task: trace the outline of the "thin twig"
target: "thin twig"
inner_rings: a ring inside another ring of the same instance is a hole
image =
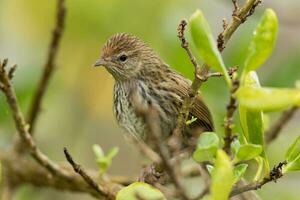
[[[222,25],[224,31],[227,27],[228,25],[227,19],[225,18],[222,19]]]
[[[44,167],[50,172],[54,175],[57,175],[65,178],[69,178],[69,174],[67,173],[62,169],[55,163],[52,161],[44,154],[41,151],[37,146],[31,135],[28,130],[28,125],[25,121],[25,120],[18,103],[15,92],[11,83],[11,81],[8,74],[6,69],[5,68],[7,62],[5,61],[0,64],[0,81],[4,87],[2,91],[5,95],[10,108],[12,112],[13,118],[18,132],[23,142],[26,144],[29,151],[32,156],[40,165]]]
[[[156,111],[152,108],[151,107],[146,116],[146,120],[155,143],[160,154],[162,159],[162,162],[166,169],[166,171],[170,177],[177,189],[178,193],[178,195],[180,195],[183,200],[187,200],[189,199],[185,191],[184,186],[179,176],[178,175],[178,170],[176,170],[178,166],[176,167],[171,164],[168,153],[168,149],[166,145],[162,143],[161,139],[160,139],[162,134],[161,131],[160,127],[157,125],[159,124],[157,121],[158,117]]]
[[[261,2],[261,0],[247,0],[245,4],[243,6],[239,8],[237,12],[233,14],[231,22],[229,23],[227,27],[223,32],[218,35],[218,41],[217,39],[219,51],[223,51],[224,49],[226,44],[229,40],[238,27],[248,19],[248,17],[254,13],[255,9]]]
[[[234,93],[236,92],[239,87],[239,83],[238,79],[234,78],[232,87],[230,91],[230,98],[229,103],[227,106],[227,112],[226,117],[224,121],[224,129],[225,135],[224,140],[225,144],[224,145],[224,149],[228,155],[230,152],[230,146],[234,138],[234,137],[232,134],[233,117],[235,112],[237,108],[237,101],[235,97],[234,98]]]
[[[189,95],[184,99],[180,113],[178,117],[177,126],[174,130],[175,134],[177,132],[181,133],[185,124],[185,122],[189,114],[189,110],[194,101],[203,82],[207,80],[207,75],[209,72],[209,68],[207,64],[204,64],[200,67],[188,46],[188,44],[184,36],[184,33],[186,25],[186,21],[182,20],[179,25],[178,30],[178,36],[181,42],[181,46],[185,49],[195,69],[195,74],[194,79],[192,83]],[[227,25],[225,30],[224,30],[219,34],[217,42],[218,42],[218,48],[221,53],[224,49],[226,44],[229,40],[233,34],[242,23],[242,18],[244,23],[247,19],[249,12],[253,13],[258,4],[256,0],[248,0],[242,7],[241,6],[234,17],[233,15],[231,22]]]
[[[65,0],[57,0],[57,1],[56,24],[54,30],[53,29],[51,41],[49,47],[48,54],[46,62],[44,66],[44,70],[42,75],[30,106],[27,120],[29,125],[29,131],[32,135],[34,132],[35,126],[38,114],[41,108],[42,100],[45,93],[49,84],[49,81],[52,76],[54,68],[55,68],[55,60],[57,56],[62,34],[64,29],[65,17],[66,12],[65,5]]]
[[[287,164],[287,163],[288,162],[285,161],[281,162],[270,171],[270,174],[268,178],[264,178],[263,180],[256,182],[248,184],[247,185],[236,188],[234,188],[231,192],[230,197],[236,196],[237,195],[248,191],[260,189],[263,185],[272,181],[276,182],[277,180],[283,176],[282,169],[283,166]]]
[[[188,96],[183,103],[181,111],[179,115],[176,128],[174,130],[174,138],[180,138],[181,134],[182,131],[188,118],[190,105],[191,106],[192,105],[198,93],[198,89],[196,88],[200,87],[201,83],[205,81],[206,77],[199,73],[204,71],[205,70],[201,70],[201,66],[198,64],[196,59],[189,47],[189,45],[185,37],[185,29],[188,23],[184,20],[182,20],[179,25],[178,28],[178,38],[180,39],[181,43],[181,47],[184,48],[190,60],[194,67],[194,80],[191,86],[191,88]],[[176,145],[177,143],[175,140],[174,144]]]
[[[300,108],[295,106],[283,112],[282,114],[276,122],[267,130],[265,134],[266,136],[266,143],[268,143],[268,144],[275,140],[279,135],[281,131],[288,123],[293,117],[295,114],[298,109]]]
[[[9,184],[9,181],[8,180],[4,182],[7,182],[3,184],[5,185],[2,185],[2,190],[0,195],[0,199],[3,200],[13,200],[13,198],[14,190],[15,190],[13,186]]]
[[[151,104],[146,109],[144,106],[140,105],[138,101],[134,98],[133,97],[133,101],[135,101],[135,108],[140,115],[145,119],[145,121],[149,128],[149,135],[153,142],[161,158],[162,162],[162,166],[163,166],[165,171],[169,176],[176,188],[177,194],[184,200],[189,200],[189,198],[186,193],[183,183],[179,174],[178,166],[176,165],[172,165],[172,164],[170,160],[170,153],[168,147],[162,142],[161,138],[162,134],[158,119],[159,119],[158,114]]]
[[[67,149],[68,148],[64,148],[64,153],[67,160],[71,165],[76,173],[77,173],[85,180],[87,184],[91,187],[97,192],[100,194],[98,195],[106,196],[108,200],[109,199],[114,200],[115,198],[115,194],[111,193],[108,189],[101,186],[91,178],[81,166],[74,161],[72,157],[69,153]]]
[[[205,195],[209,193],[211,180],[210,181],[210,177],[208,173],[205,168],[205,165],[204,164],[200,164],[199,166],[198,164],[198,168],[201,174],[201,176],[203,179],[204,184],[204,188],[201,192],[196,199],[202,199]]]
[[[232,0],[232,2],[234,6],[233,14],[235,14],[237,11],[238,13],[239,7],[237,0]]]
[[[219,77],[223,76],[223,73],[219,72],[209,72],[207,75],[208,78],[215,77]],[[228,73],[231,78],[236,71],[237,73],[238,68],[237,66],[233,67],[232,67],[228,69]]]
[[[159,164],[161,163],[161,159],[159,155],[154,151],[143,141],[139,138],[138,138],[132,134],[128,134],[130,135],[128,136],[131,142],[137,146],[143,155],[145,155],[153,162],[157,164]]]
[[[104,195],[100,195],[83,180],[75,171],[65,163],[59,166],[70,174],[70,179],[64,179],[59,176],[54,176],[49,173],[49,171],[42,167],[34,160],[30,159],[26,156],[15,155],[13,151],[4,152],[0,151],[0,158],[5,174],[13,184],[17,187],[25,184],[29,184],[38,187],[53,188],[65,192],[78,192],[92,195],[98,199],[103,199]],[[117,192],[121,187],[121,185],[127,185],[137,180],[132,178],[120,176],[107,176],[108,181],[104,182],[98,182],[104,187],[109,187],[113,191]],[[95,170],[87,170],[88,174],[92,175],[92,178],[95,179],[99,177],[99,172]],[[109,181],[109,184],[106,183]]]

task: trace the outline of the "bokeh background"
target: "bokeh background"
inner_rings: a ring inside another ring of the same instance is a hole
[[[231,1],[217,0],[102,0],[67,0],[67,9],[66,28],[63,36],[56,69],[48,91],[44,99],[42,112],[38,121],[36,139],[41,149],[51,158],[57,161],[64,161],[62,150],[64,146],[68,147],[76,159],[86,167],[96,168],[95,159],[92,149],[92,144],[99,144],[106,150],[118,145],[120,151],[108,173],[137,176],[144,159],[133,145],[127,142],[115,121],[112,112],[112,91],[114,82],[112,77],[103,69],[91,67],[100,53],[101,46],[110,35],[119,32],[128,32],[137,35],[152,46],[161,56],[165,61],[188,77],[192,77],[193,68],[179,43],[176,30],[178,22],[183,18],[187,18],[198,8],[202,9],[211,25],[215,36],[222,30],[222,18],[230,19],[232,10]],[[8,57],[11,63],[18,63],[18,68],[14,81],[18,97],[24,112],[26,112],[44,64],[51,31],[54,25],[55,0],[44,1],[38,0],[0,0],[0,59]],[[270,59],[258,71],[262,86],[293,87],[296,79],[300,79],[300,21],[299,14],[300,4],[299,0],[279,1],[266,0],[257,10],[255,14],[235,33],[224,52],[224,56],[227,66],[242,65],[252,31],[265,8],[270,7],[274,9],[278,15],[280,23],[280,27],[277,45]],[[287,175],[275,184],[271,183],[265,186],[258,192],[263,200],[299,199],[300,172],[295,172]],[[227,93],[223,79],[210,79],[202,90],[203,94],[213,113],[219,133],[222,133],[222,125],[227,97]],[[286,127],[280,136],[268,149],[271,165],[283,160],[285,151],[290,143],[300,134],[300,112]],[[46,188],[36,188],[29,186],[24,186],[17,193],[15,200],[82,199],[94,199],[88,195],[76,194],[57,191]],[[12,141],[15,131],[10,112],[1,93],[0,98],[0,147],[4,149],[8,148]],[[270,123],[279,115],[275,113],[270,113]]]

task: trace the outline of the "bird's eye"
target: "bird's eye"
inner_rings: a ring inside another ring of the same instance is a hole
[[[125,62],[127,60],[127,56],[123,54],[119,57],[119,59],[121,62]]]

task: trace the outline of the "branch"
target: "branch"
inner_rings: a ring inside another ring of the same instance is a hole
[[[190,93],[184,100],[180,112],[177,123],[177,127],[175,128],[174,133],[181,133],[184,126],[185,126],[185,122],[189,114],[189,110],[194,101],[203,82],[207,81],[207,76],[209,72],[209,67],[206,63],[199,67],[199,65],[194,58],[195,58],[192,53],[184,36],[185,27],[186,25],[186,21],[182,20],[179,25],[178,30],[178,36],[181,42],[181,46],[185,49],[189,57],[191,62],[194,66],[195,70],[195,74],[194,79],[191,85]],[[245,4],[235,12],[230,23],[224,27],[225,29],[219,34],[217,42],[218,42],[218,47],[221,53],[224,49],[226,44],[229,40],[233,34],[241,24],[245,22],[250,15],[252,15],[255,9],[261,1],[259,0],[247,0]]]
[[[233,85],[230,91],[230,98],[229,103],[227,106],[227,112],[226,117],[224,123],[224,130],[225,134],[224,141],[225,142],[224,146],[224,150],[225,150],[227,154],[230,154],[230,146],[234,138],[234,137],[232,134],[233,118],[235,110],[236,112],[237,106],[237,101],[235,97],[233,96],[239,87],[239,81],[236,79],[233,80]]]
[[[0,152],[0,159],[4,169],[5,169],[5,176],[9,177],[9,181],[16,187],[23,184],[30,184],[37,187],[45,187],[54,188],[61,191],[80,192],[84,193],[89,194],[99,199],[104,199],[104,196],[100,195],[83,180],[78,174],[74,173],[72,169],[64,165],[60,165],[60,167],[67,171],[70,175],[70,179],[64,179],[58,176],[53,176],[49,171],[44,168],[40,167],[39,164],[32,160],[28,159],[28,157],[15,155],[13,152]],[[111,182],[99,183],[103,187],[110,187],[112,192],[118,191],[120,187],[118,183],[119,180],[121,185],[125,181],[129,181],[122,178],[109,176],[108,178]],[[89,174],[92,174],[92,178],[95,179],[99,177],[99,173],[95,171],[88,171]]]
[[[142,154],[147,156],[150,160],[156,164],[160,164],[162,162],[160,156],[147,145],[144,141],[137,137],[132,134],[128,134],[128,136],[131,142],[138,147]]]
[[[283,162],[281,162],[270,171],[270,174],[268,178],[264,178],[263,180],[245,185],[246,186],[243,186],[233,189],[230,195],[230,197],[236,196],[237,195],[248,191],[260,189],[261,187],[267,183],[274,181],[275,182],[280,178],[283,176],[282,169],[283,166],[287,164],[287,162],[285,161]]]
[[[93,180],[94,179],[90,177],[82,167],[73,160],[72,156],[71,156],[66,148],[64,148],[64,153],[67,160],[71,165],[76,173],[78,173],[85,181],[88,185],[96,191],[99,195],[107,197],[107,199],[112,200],[116,199],[115,198],[115,194],[110,191],[109,189],[103,186],[98,185],[98,183]]]
[[[298,109],[299,111],[299,107],[294,106],[288,110],[284,111],[277,121],[268,129],[265,134],[266,136],[266,143],[268,143],[268,144],[275,140],[279,135],[281,131],[293,117],[295,114]]]
[[[55,27],[52,33],[52,36],[51,41],[49,47],[47,59],[45,64],[44,65],[44,70],[42,76],[40,80],[29,109],[28,118],[29,129],[28,131],[32,134],[33,134],[35,127],[36,121],[40,110],[43,97],[46,91],[55,66],[55,59],[56,59],[61,39],[62,33],[64,29],[65,16],[66,12],[65,5],[65,0],[57,0],[57,4],[56,23]]]
[[[236,8],[233,13],[231,22],[229,23],[224,31],[218,35],[218,47],[221,52],[224,50],[225,46],[233,34],[241,24],[245,22],[248,18],[250,16],[254,13],[255,9],[262,1],[260,0],[247,0],[245,4],[240,8],[236,10]]]
[[[169,150],[167,146],[162,142],[161,138],[162,134],[159,121],[157,120],[159,119],[158,114],[151,104],[146,109],[144,106],[140,105],[139,101],[135,98],[133,98],[134,104],[136,106],[135,108],[139,114],[143,117],[144,117],[145,121],[149,128],[149,135],[150,137],[153,141],[153,143],[161,158],[162,166],[164,167],[165,171],[169,176],[173,184],[175,185],[178,196],[179,196],[184,200],[189,200],[190,198],[188,197],[184,188],[184,185],[179,174],[178,166],[177,165],[173,165],[170,159]]]
[[[17,100],[16,95],[10,80],[9,74],[5,68],[7,64],[7,60],[5,60],[1,63],[0,61],[0,77],[1,89],[5,95],[13,116],[14,122],[20,137],[25,144],[26,144],[29,151],[32,156],[39,164],[45,168],[54,175],[57,175],[65,178],[69,178],[69,174],[67,173],[62,169],[55,163],[49,159],[46,155],[42,153],[31,136],[28,130],[29,128],[28,124],[26,123],[24,118],[23,113],[22,113]]]

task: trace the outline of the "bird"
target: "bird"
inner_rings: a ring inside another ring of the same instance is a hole
[[[112,75],[115,81],[113,95],[113,110],[117,123],[124,129],[127,134],[131,134],[145,141],[149,138],[149,130],[144,118],[140,116],[136,108],[137,103],[143,107],[147,107],[151,106],[158,113],[158,117],[157,121],[162,133],[162,139],[170,138],[177,124],[177,120],[183,103],[184,98],[188,96],[190,89],[191,81],[176,71],[162,60],[160,57],[151,47],[136,36],[128,33],[118,33],[113,35],[104,43],[100,56],[94,64],[95,67],[102,66]],[[205,131],[214,131],[214,126],[212,116],[207,106],[199,94],[195,99],[190,110],[189,119],[194,118],[193,122],[189,125],[190,129]]]

